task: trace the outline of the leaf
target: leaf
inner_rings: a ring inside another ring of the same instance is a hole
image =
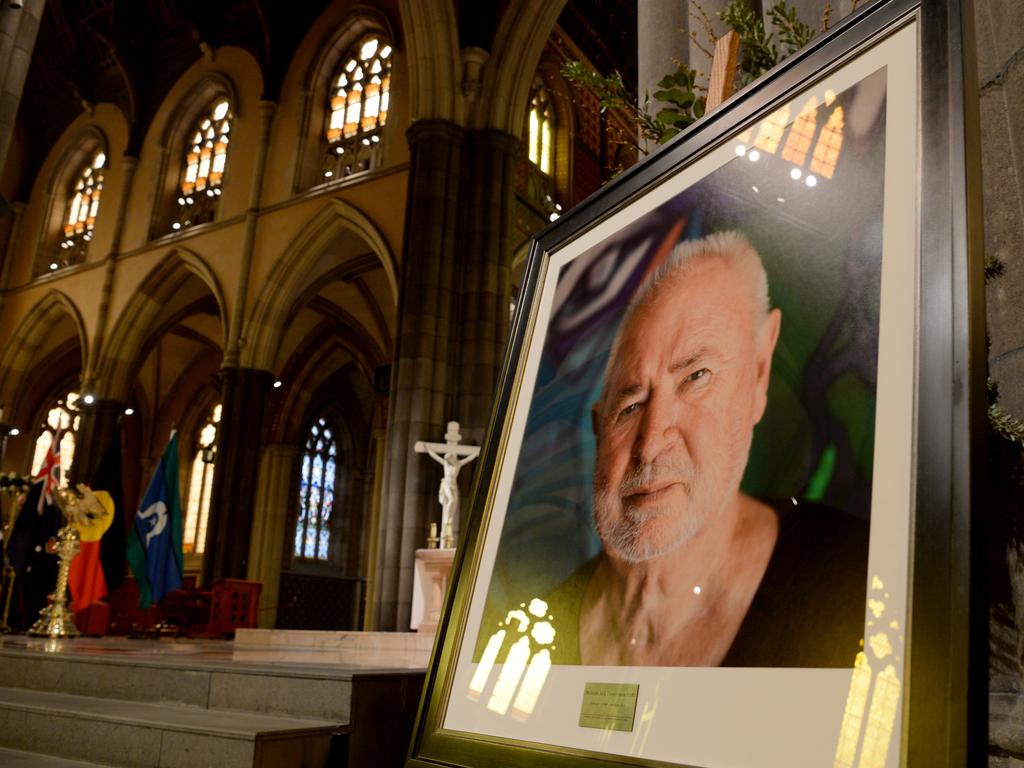
[[[664,144],[668,141],[674,136],[680,133],[680,129],[670,127],[665,130],[660,137],[657,142],[659,144]]]
[[[703,100],[697,100],[693,106],[693,112],[696,118],[700,118],[704,116],[705,110],[705,104]]]
[[[669,125],[673,124],[680,118],[680,114],[678,110],[666,108],[659,111],[655,117],[656,121],[662,124]]]
[[[674,89],[656,91],[654,97],[659,100],[678,104],[686,98],[686,94],[681,90],[677,88],[672,88]]]
[[[669,74],[670,75],[666,75],[659,80],[657,84],[660,88],[665,89],[672,88],[677,82],[676,78]]]

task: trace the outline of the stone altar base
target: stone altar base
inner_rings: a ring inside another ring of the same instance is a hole
[[[243,641],[131,640],[120,638],[83,638],[59,641],[13,636],[0,637],[0,765],[66,766],[69,759],[119,768],[300,768],[402,766],[424,678],[423,668],[409,662],[424,656],[397,636],[377,639],[378,652],[367,646],[371,638],[311,637],[386,633],[314,633],[253,630]]]

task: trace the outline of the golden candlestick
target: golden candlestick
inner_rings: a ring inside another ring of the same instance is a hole
[[[430,525],[430,532],[427,541],[427,548],[432,549],[438,548],[439,542],[438,532],[436,523],[432,522]]]
[[[89,487],[79,483],[76,489],[65,488],[54,490],[54,498],[65,519],[65,525],[58,532],[52,549],[60,558],[57,580],[54,591],[50,597],[50,603],[40,611],[40,616],[29,631],[29,635],[53,638],[74,637],[80,635],[73,621],[73,612],[68,606],[68,582],[71,562],[80,550],[80,535],[77,527],[99,525],[104,518],[112,515],[112,510],[107,510]]]

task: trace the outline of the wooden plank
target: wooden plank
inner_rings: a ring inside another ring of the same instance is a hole
[[[715,109],[732,94],[737,64],[739,45],[739,36],[733,29],[718,39],[715,46],[707,95],[705,114],[709,113]]]

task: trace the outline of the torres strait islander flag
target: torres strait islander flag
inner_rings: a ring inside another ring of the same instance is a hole
[[[127,543],[127,558],[138,585],[141,609],[147,608],[168,593],[181,588],[183,568],[181,508],[178,474],[178,442],[176,431],[168,443],[140,505]]]

